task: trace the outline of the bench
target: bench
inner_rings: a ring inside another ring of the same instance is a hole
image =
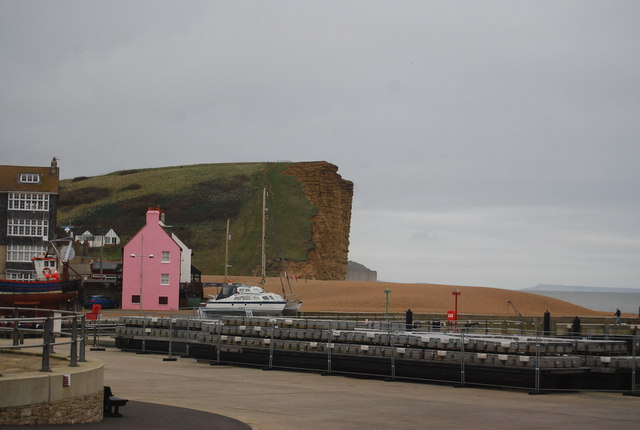
[[[119,407],[125,406],[128,401],[129,400],[115,396],[114,396],[109,386],[104,386],[104,416],[117,417],[123,417],[119,412]]]

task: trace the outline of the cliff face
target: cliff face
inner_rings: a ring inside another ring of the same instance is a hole
[[[353,192],[353,182],[343,179],[337,172],[339,167],[324,161],[317,162],[305,162],[293,164],[283,173],[295,176],[301,183],[306,197],[318,211],[312,218],[312,241],[315,247],[309,251],[307,262],[290,265],[290,271],[320,280],[346,280],[348,255],[350,226]]]

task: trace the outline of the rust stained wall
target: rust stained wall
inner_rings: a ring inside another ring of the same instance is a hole
[[[285,173],[296,176],[301,183],[306,197],[317,210],[316,214],[312,219],[312,241],[315,247],[309,252],[307,266],[301,269],[303,273],[310,277],[321,280],[345,280],[347,272],[348,251],[353,192],[353,182],[344,179],[337,173],[338,167],[325,161],[303,162],[291,165]]]

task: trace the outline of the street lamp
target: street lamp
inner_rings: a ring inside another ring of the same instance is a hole
[[[455,299],[454,310],[455,314],[454,315],[454,325],[456,332],[457,330],[458,308],[458,297],[461,293],[462,292],[458,289],[454,289],[452,292],[452,296],[453,295]]]
[[[150,259],[154,258],[154,254],[144,255],[143,252],[143,237],[141,237],[141,253],[138,255],[132,253],[130,256],[132,258],[140,258],[140,274],[139,297],[139,310],[142,314],[142,301],[143,279],[143,262],[146,257]]]

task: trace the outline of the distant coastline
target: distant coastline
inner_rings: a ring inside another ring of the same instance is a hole
[[[638,315],[640,312],[640,289],[635,292],[622,292],[608,291],[604,292],[598,291],[551,291],[532,289],[525,289],[526,292],[562,300],[597,311],[611,312],[612,316],[615,311],[618,307],[624,313]],[[635,289],[630,290],[635,291]]]

